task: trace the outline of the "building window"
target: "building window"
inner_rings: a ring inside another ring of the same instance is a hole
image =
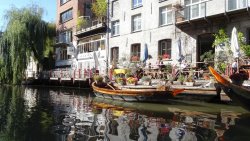
[[[62,43],[68,43],[72,42],[73,37],[72,34],[72,30],[69,30],[65,31],[59,34],[59,42]]]
[[[113,21],[112,24],[112,36],[115,36],[120,34],[119,29],[119,20],[115,21]]]
[[[160,21],[160,26],[167,25],[167,24],[171,24],[172,22],[172,10],[170,6],[165,6],[167,7],[161,7],[159,11],[160,11],[160,19],[159,17]]]
[[[114,47],[112,48],[111,49],[111,61],[114,62],[118,62],[119,56],[119,47]]]
[[[72,19],[73,19],[73,11],[72,13],[73,9],[72,8],[60,14],[60,22],[63,23]]]
[[[132,8],[136,8],[142,6],[142,0],[132,0]]]
[[[60,5],[62,5],[71,0],[60,0]]]
[[[140,31],[141,29],[141,14],[136,15],[132,16],[132,32]]]
[[[71,59],[71,56],[69,55],[67,55],[67,48],[61,48],[60,55],[60,60],[64,60]]]
[[[133,44],[131,47],[131,61],[133,62],[141,60],[140,59],[141,49],[141,45],[139,44]]]
[[[247,4],[247,0],[228,0],[228,5],[227,3],[228,9],[227,7],[228,11],[244,8],[246,8]]]
[[[170,59],[171,57],[171,39],[163,39],[165,40],[160,40],[159,43],[159,49],[158,53],[159,57],[162,57],[162,59]]]
[[[206,3],[205,5],[206,0],[185,0],[185,7],[186,7],[184,11],[184,17],[187,19],[193,19],[197,18],[204,17],[206,12],[205,9],[206,11]]]
[[[111,15],[113,18],[114,14],[119,15],[120,11],[120,8],[119,1],[117,0],[113,1],[112,2],[112,8]]]
[[[105,40],[103,39],[99,40],[94,40],[79,44],[77,47],[78,48],[78,52],[79,54],[84,53],[92,52],[94,51],[98,51],[100,47],[101,50],[104,50],[105,48]]]

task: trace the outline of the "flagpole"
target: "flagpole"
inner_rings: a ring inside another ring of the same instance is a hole
[[[239,74],[239,57],[237,57],[237,71]]]

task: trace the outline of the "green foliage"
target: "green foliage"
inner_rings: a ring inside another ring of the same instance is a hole
[[[54,48],[53,46],[55,43],[53,38],[56,36],[56,25],[53,23],[48,23],[47,28],[47,36],[45,40],[45,46],[44,53],[44,57],[50,57],[51,54],[54,53]]]
[[[181,74],[178,78],[177,81],[182,82],[184,82],[185,78],[185,76]]]
[[[170,64],[166,64],[165,66],[165,70],[170,73],[172,73],[172,65]]]
[[[212,47],[221,46],[221,44],[225,44],[226,47],[229,47],[229,38],[224,29],[221,29],[217,32],[219,33],[213,34],[215,38],[214,43],[213,41]]]
[[[14,7],[7,11],[5,17],[7,24],[6,30],[3,35],[0,41],[0,48],[2,51],[0,57],[0,64],[1,68],[0,77],[1,82],[4,83],[20,84],[24,76],[27,65],[30,59],[30,57],[34,57],[39,63],[43,63],[44,54],[49,54],[47,50],[53,50],[46,47],[51,46],[53,41],[51,39],[53,35],[55,35],[55,25],[49,25],[41,19],[42,17],[43,10],[35,5],[30,6],[32,7],[18,9]]]
[[[203,61],[213,61],[215,56],[214,55],[213,51],[211,50],[209,51],[208,51],[204,53],[200,56],[200,59]]]
[[[242,32],[238,32],[238,37],[240,46],[240,50],[241,48],[242,50],[247,57],[250,57],[250,45],[247,44],[243,34]]]
[[[225,62],[218,62],[217,65],[218,70],[222,73],[224,73],[226,69],[227,65]]]
[[[95,75],[94,74],[93,79],[98,82],[103,82],[103,77],[99,75]]]
[[[91,9],[92,11],[95,15],[96,16],[99,18],[106,16],[107,8],[107,4],[106,0],[95,0],[97,1],[93,3]]]
[[[249,57],[250,57],[250,45],[244,45],[242,46],[241,47],[241,48],[246,56]]]
[[[77,22],[77,28],[78,30],[82,28],[87,24],[87,20],[85,18],[81,17],[79,10],[77,14],[78,15]]]
[[[151,80],[152,79],[148,76],[144,76],[141,78],[142,82],[150,82]]]

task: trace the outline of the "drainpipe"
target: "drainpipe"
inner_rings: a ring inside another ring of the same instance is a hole
[[[107,0],[108,4],[107,2],[107,22],[106,37],[106,75],[108,75],[108,71],[109,69],[108,70],[109,66],[109,25],[110,19],[109,21],[110,15],[109,7],[110,1],[111,0]]]

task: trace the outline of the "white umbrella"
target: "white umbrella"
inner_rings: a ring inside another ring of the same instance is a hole
[[[95,64],[95,69],[97,69],[100,64],[99,65],[99,61],[95,51],[93,51],[93,56]]]
[[[231,38],[231,50],[233,53],[233,57],[237,59],[237,73],[239,70],[238,61],[240,54],[240,50],[239,46],[238,37],[237,29],[234,27],[232,31]]]
[[[181,40],[180,37],[177,41],[177,52],[176,53],[177,57],[177,61],[181,63],[184,58],[184,56],[182,54],[182,48],[181,44]]]
[[[231,49],[233,53],[233,57],[236,58],[238,58],[240,55],[240,50],[238,40],[238,36],[237,29],[234,27],[232,31],[231,38]]]

